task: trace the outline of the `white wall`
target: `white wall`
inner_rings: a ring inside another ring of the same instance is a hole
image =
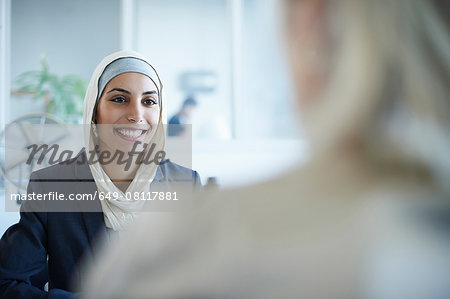
[[[298,135],[298,124],[295,120],[295,114],[296,108],[293,99],[293,93],[287,67],[286,60],[287,51],[284,47],[284,31],[279,4],[280,0],[242,0],[242,15],[241,38],[242,36],[240,75],[242,81],[241,88],[241,98],[236,102],[241,105],[240,109],[241,113],[240,132],[239,136],[244,139],[293,138]]]
[[[217,92],[198,96],[200,102],[193,120],[193,139],[220,139],[224,126],[231,134],[233,117],[231,113],[238,112],[236,123],[236,136],[243,139],[294,138],[298,133],[292,91],[284,58],[286,53],[283,47],[283,33],[280,24],[278,6],[280,1],[272,0],[247,0],[237,1],[240,5],[241,18],[234,18],[241,21],[237,25],[239,37],[237,44],[238,64],[234,65],[236,73],[239,77],[239,88],[236,99],[232,99],[232,49],[230,4],[232,0],[136,0],[135,25],[136,30],[135,41],[136,48],[149,57],[160,71],[165,89],[165,99],[168,104],[168,115],[174,114],[185,97],[178,87],[180,73],[190,70],[212,70],[218,74],[219,82]],[[237,108],[232,108],[233,100]]]
[[[75,74],[89,80],[93,70],[100,60],[109,53],[119,50],[120,44],[120,0],[98,0],[94,1],[84,0],[13,0],[11,7],[11,80],[22,72],[40,69],[40,54],[46,52],[50,71],[59,75]],[[23,97],[11,101],[10,120],[22,114],[39,111],[43,111],[43,104],[32,102]]]
[[[272,179],[293,168],[305,162],[309,155],[309,151],[306,143],[299,140],[242,140],[220,141],[194,141],[192,150],[193,154],[193,168],[199,172],[204,185],[209,177],[215,177],[221,188],[226,189],[235,188],[253,184],[259,181],[264,181]]]
[[[118,50],[120,45],[119,37],[120,25],[120,5],[119,0],[97,0],[93,1],[87,0],[12,0],[12,23],[12,67],[11,74],[13,78],[20,73],[32,69],[38,69],[40,54],[45,51],[48,57],[49,64],[52,71],[60,75],[67,74],[76,74],[89,79],[94,68],[102,58],[111,52]]]
[[[216,92],[200,95],[196,98],[199,102],[194,121],[194,136],[215,139],[220,134],[211,127],[225,125],[228,131],[222,134],[224,138],[230,137],[230,101],[231,93],[230,78],[231,74],[230,55],[230,40],[229,23],[226,0],[212,0],[208,1],[200,0],[168,0],[164,1],[156,0],[136,0],[136,40],[137,50],[149,57],[159,71],[165,88],[164,94],[168,109],[168,115],[175,113],[184,99],[185,95],[179,88],[179,75],[185,71],[196,71],[200,70],[213,71],[217,74],[218,83]]]

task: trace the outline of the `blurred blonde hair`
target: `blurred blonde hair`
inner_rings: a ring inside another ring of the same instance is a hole
[[[367,155],[376,165],[430,175],[446,184],[450,178],[450,126],[450,53],[449,26],[445,19],[450,17],[450,10],[445,0],[438,1],[420,0],[324,0],[326,31],[328,44],[325,55],[326,61],[326,85],[312,114],[306,115],[313,145],[320,150],[326,150],[349,136],[355,136]],[[303,0],[290,0],[289,3]],[[293,8],[289,4],[287,9]]]

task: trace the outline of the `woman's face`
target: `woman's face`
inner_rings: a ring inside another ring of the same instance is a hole
[[[98,125],[98,132],[103,145],[115,150],[116,149],[126,152],[130,151],[133,147],[134,143],[138,141],[144,142],[145,137],[156,130],[160,114],[160,98],[157,87],[151,79],[143,74],[130,72],[121,74],[113,78],[105,87],[102,95],[98,103],[96,118],[96,122]]]

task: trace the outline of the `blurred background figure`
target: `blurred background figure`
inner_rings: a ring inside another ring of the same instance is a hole
[[[450,219],[449,198],[450,162],[448,156],[450,119],[449,84],[450,74],[449,1],[402,0],[394,1],[348,0],[286,0],[287,45],[300,114],[311,149],[311,158],[304,166],[274,180],[243,189],[202,196],[192,214],[174,216],[171,224],[163,223],[150,214],[142,218],[138,228],[111,252],[89,277],[87,285],[91,298],[301,298],[448,298],[450,294],[448,279],[450,275]]]
[[[287,47],[300,115],[311,149],[311,157],[305,165],[274,180],[237,190],[203,195],[196,203],[192,213],[174,215],[172,221],[162,222],[152,214],[144,215],[131,235],[104,256],[103,262],[96,265],[87,280],[88,298],[368,298],[373,299],[450,298],[450,200],[448,184],[450,180],[450,162],[448,151],[450,144],[450,49],[449,2],[441,0],[380,0],[286,0],[284,5]]]
[[[169,119],[168,136],[179,136],[183,135],[185,131],[185,127],[183,125],[191,123],[191,119],[195,109],[197,106],[197,101],[191,96],[187,97],[183,103],[178,112]]]
[[[175,214],[171,221],[163,222],[152,213],[142,217],[128,236],[111,251],[103,254],[103,259],[86,278],[87,298],[367,298],[371,299],[450,298],[450,214],[449,201],[450,161],[448,153],[450,133],[450,45],[449,2],[442,0],[339,0],[285,0],[284,4],[287,46],[300,117],[311,149],[311,157],[306,164],[276,179],[238,190],[201,195],[195,203],[193,213]]]

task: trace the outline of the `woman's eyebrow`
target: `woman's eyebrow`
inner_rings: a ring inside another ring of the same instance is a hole
[[[122,92],[127,94],[131,94],[130,92],[124,89],[120,88],[114,88],[107,92],[108,93],[112,93],[110,92],[117,91]]]
[[[132,93],[122,88],[114,88],[110,90],[106,93],[110,93],[114,91],[122,92],[127,94],[131,94]],[[151,90],[153,91],[147,91],[143,93],[142,94],[142,95],[157,94],[157,91],[155,90]]]
[[[151,91],[147,91],[143,93],[142,94],[142,95],[157,94],[157,91],[153,90]]]

